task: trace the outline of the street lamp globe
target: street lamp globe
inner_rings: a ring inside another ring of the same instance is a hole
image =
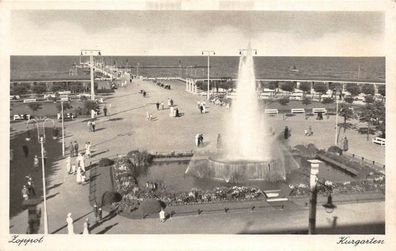
[[[333,204],[332,200],[332,196],[330,193],[328,196],[327,203],[322,205],[325,209],[326,212],[330,214],[331,213],[333,212],[336,207],[337,206]]]

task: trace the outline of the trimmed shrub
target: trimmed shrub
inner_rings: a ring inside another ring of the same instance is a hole
[[[289,103],[290,102],[289,98],[285,97],[278,100],[278,101],[281,105],[285,105]]]
[[[160,212],[161,210],[161,202],[155,199],[148,199],[143,201],[139,208],[140,208],[142,214],[142,218],[143,218],[148,215],[152,214],[156,214]]]
[[[101,167],[110,166],[114,164],[114,161],[110,159],[106,158],[102,158],[101,160],[100,158],[99,165]]]
[[[327,98],[323,98],[322,101],[323,104],[329,104],[334,102],[334,99],[332,98],[325,97]]]
[[[339,155],[343,154],[342,153],[342,149],[337,146],[330,146],[327,151],[327,152],[331,153],[335,153]]]
[[[104,193],[102,197],[102,206],[109,205],[110,205],[115,202],[120,202],[122,199],[122,195],[117,192],[114,192],[108,191]]]

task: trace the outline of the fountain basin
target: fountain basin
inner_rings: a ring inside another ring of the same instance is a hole
[[[279,160],[274,159],[268,160],[226,160],[218,158],[211,156],[208,160],[207,168],[209,173],[212,173],[214,179],[223,180],[227,182],[238,183],[251,180],[258,180],[274,182],[279,181],[283,181],[287,178],[284,172],[281,171],[285,169],[282,167],[283,163]]]

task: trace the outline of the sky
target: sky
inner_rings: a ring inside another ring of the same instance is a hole
[[[250,40],[253,48],[258,49],[258,55],[267,56],[385,56],[384,35],[384,14],[380,12],[316,12],[286,11],[167,11],[71,10],[13,10],[11,14],[11,36],[10,43],[12,55],[78,55],[81,49],[100,49],[103,55],[201,55],[201,50],[214,50],[217,55],[238,55],[238,50],[247,46]]]

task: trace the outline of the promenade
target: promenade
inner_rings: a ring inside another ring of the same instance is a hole
[[[66,147],[72,140],[76,140],[82,148],[86,140],[92,143],[93,157],[90,161],[94,162],[104,157],[110,157],[137,149],[155,152],[187,151],[195,150],[194,138],[197,133],[204,134],[205,149],[213,149],[216,145],[217,134],[224,130],[224,121],[229,112],[226,108],[207,103],[209,113],[201,114],[197,108],[197,101],[203,101],[205,98],[186,93],[184,83],[173,84],[171,90],[166,90],[148,81],[135,80],[125,88],[119,88],[115,94],[105,99],[110,113],[109,117],[99,117],[96,123],[96,133],[89,132],[85,120],[81,119],[65,123],[66,129]],[[297,203],[291,210],[268,209],[251,213],[234,211],[227,214],[223,213],[203,214],[199,216],[182,216],[173,218],[161,225],[158,219],[129,220],[119,216],[114,217],[93,229],[92,233],[237,233],[263,231],[280,227],[302,228],[308,225],[308,210]],[[47,186],[52,188],[47,196],[57,194],[47,201],[49,233],[66,234],[65,220],[68,212],[73,213],[75,232],[80,234],[85,218],[89,218],[93,221],[92,209],[88,202],[89,185],[78,185],[75,181],[75,176],[66,174],[65,160],[61,159],[48,168],[54,169],[54,174],[48,177]],[[286,125],[291,129],[290,145],[313,143],[320,148],[327,148],[334,143],[334,116],[322,121],[306,120],[302,114],[283,120],[282,116],[270,117],[268,121],[277,133],[281,132]],[[344,203],[337,208],[338,224],[343,225],[373,223],[383,223],[385,218],[384,201],[359,203]],[[349,140],[350,152],[384,164],[384,148],[367,141],[365,135],[360,135],[354,131],[348,130],[346,134]],[[10,233],[25,233],[27,225],[27,210],[10,219]],[[167,102],[168,98],[172,98],[182,116],[178,118],[170,117]],[[322,208],[318,211],[318,226],[331,226],[332,222]],[[24,123],[16,123],[10,125],[15,132],[26,129]],[[312,137],[306,138],[303,132],[310,124],[314,132]],[[157,111],[155,102],[164,102],[166,109]],[[146,120],[146,112],[153,114],[153,121]],[[143,89],[149,94],[145,98],[138,92]],[[43,222],[41,222],[39,234],[43,232]],[[36,187],[41,183],[36,180]],[[371,212],[368,216],[367,209]],[[18,194],[10,196],[21,196]]]

